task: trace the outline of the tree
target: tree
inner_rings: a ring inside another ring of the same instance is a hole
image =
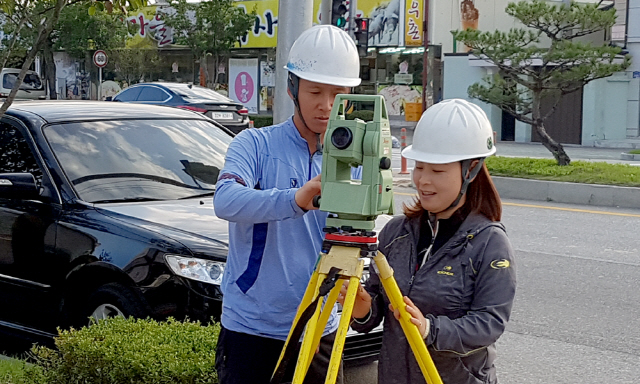
[[[19,4],[13,1],[0,2],[0,28],[2,28],[2,37],[0,40],[0,68],[9,67],[21,66],[27,53],[28,49],[34,37],[32,29],[31,11],[35,8],[33,1],[26,0]]]
[[[24,59],[20,72],[12,90],[0,108],[0,116],[1,118],[12,103],[23,81],[27,71],[34,61],[36,54],[42,50],[59,20],[63,8],[72,3],[79,3],[90,4],[87,11],[90,15],[94,15],[100,10],[108,13],[119,12],[126,14],[128,9],[137,9],[146,5],[147,0],[0,0],[0,12],[10,23],[14,23],[16,27],[14,35],[10,38],[19,40],[22,32],[25,28],[31,32],[35,32],[35,37]],[[14,48],[7,48],[4,52],[2,64],[5,62],[4,55],[9,58]],[[8,47],[14,47],[10,42]]]
[[[621,48],[604,44],[598,45],[577,39],[601,31],[608,31],[615,22],[615,9],[605,10],[599,9],[599,3],[587,4],[554,5],[542,0],[508,3],[506,13],[520,21],[526,28],[513,28],[508,31],[481,32],[476,30],[454,31],[454,37],[472,49],[472,53],[494,64],[498,69],[497,74],[485,78],[483,83],[475,83],[467,89],[470,96],[494,105],[511,114],[518,120],[531,125],[541,138],[542,143],[553,155],[559,165],[569,165],[570,159],[562,145],[549,136],[545,128],[545,120],[555,111],[562,96],[578,90],[591,81],[610,76],[615,72],[625,70],[630,64],[630,56],[621,56]],[[551,101],[551,109],[542,113],[542,99]]]
[[[89,49],[100,49],[111,53],[111,50],[123,48],[128,34],[127,22],[121,13],[108,12],[101,2],[96,5],[102,12],[90,12],[92,4],[88,2],[69,4],[62,11],[58,22],[49,38],[43,46],[44,67],[49,86],[49,93],[52,99],[56,98],[55,79],[56,70],[52,52],[63,50],[71,57],[82,60],[86,60]]]
[[[139,82],[141,78],[146,78],[146,75],[150,75],[156,71],[161,64],[161,60],[156,49],[120,49],[112,51],[110,56],[114,59],[109,61],[114,63],[114,70],[118,79],[124,81],[129,85]]]
[[[218,81],[218,68],[221,56],[240,43],[241,38],[245,36],[255,22],[255,10],[247,14],[244,9],[236,6],[233,0],[206,0],[199,3],[189,3],[185,0],[171,0],[171,7],[166,11],[165,24],[174,29],[174,43],[188,46],[196,60],[200,60],[200,67],[205,72],[207,86],[212,82],[215,87]],[[206,64],[208,55],[214,56],[214,74],[213,81],[211,81]]]
[[[70,5],[64,8],[52,35],[53,45],[54,50],[63,50],[73,57],[79,59],[84,59],[89,48],[108,50],[124,48],[128,33],[127,22],[121,14],[117,14],[105,12],[89,14],[90,4],[85,2]]]

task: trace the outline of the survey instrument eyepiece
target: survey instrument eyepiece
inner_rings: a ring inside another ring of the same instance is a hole
[[[322,192],[320,202],[320,209],[334,214],[327,219],[327,226],[338,228],[350,228],[369,231],[375,227],[375,218],[381,214],[393,214],[392,173],[391,169],[392,143],[388,116],[383,96],[376,95],[362,95],[340,94],[336,96],[325,136],[322,170]],[[347,102],[374,104],[373,118],[370,122],[359,119],[345,120]],[[352,169],[361,166],[361,179],[356,180],[352,179]]]

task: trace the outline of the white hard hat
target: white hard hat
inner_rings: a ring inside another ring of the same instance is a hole
[[[484,111],[476,105],[463,99],[448,99],[440,102],[432,106],[425,111],[418,122],[414,132],[412,145],[408,146],[402,153],[405,158],[427,163],[438,164],[444,164],[468,159],[483,158],[494,154],[496,150],[493,140],[493,129]]]
[[[360,64],[358,50],[352,38],[344,31],[332,25],[316,25],[306,30],[299,36],[291,47],[285,69],[303,79],[314,82],[339,86],[350,87],[358,86],[362,80],[359,78]]]

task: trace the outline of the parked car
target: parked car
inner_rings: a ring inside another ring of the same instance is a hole
[[[162,82],[154,82],[150,83],[142,83],[133,85],[121,91],[113,97],[111,101],[130,102],[170,106],[186,109],[202,113],[218,122],[236,133],[248,127],[250,121],[247,109],[242,105],[210,89],[200,86],[180,83]]]
[[[43,82],[38,74],[33,71],[27,71],[24,79],[16,95],[16,99],[46,99],[46,91]],[[15,84],[16,81],[21,70],[12,68],[3,68],[0,72],[0,98],[4,98],[8,97]]]
[[[150,105],[84,101],[23,101],[14,103],[0,120],[0,309],[0,331],[32,339],[53,337],[58,327],[87,325],[90,318],[102,318],[120,315],[162,319],[170,316],[206,322],[220,316],[222,294],[219,288],[228,252],[228,223],[216,217],[213,205],[215,185],[233,134],[221,125],[203,115],[189,111]],[[350,334],[345,347],[345,360],[358,362],[377,358],[381,340],[380,331],[365,335]]]

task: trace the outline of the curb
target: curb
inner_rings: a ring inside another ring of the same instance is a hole
[[[621,160],[636,161],[640,161],[640,154],[632,154],[623,152],[620,156]]]
[[[640,208],[640,188],[562,182],[534,180],[496,176],[492,178],[501,197],[506,198],[540,201],[549,201],[561,203],[629,208]]]
[[[501,198],[525,200],[553,202],[571,204],[627,208],[640,208],[640,188],[601,185],[537,180],[492,176],[492,178]],[[394,187],[400,187],[413,188],[411,178],[394,176]]]

